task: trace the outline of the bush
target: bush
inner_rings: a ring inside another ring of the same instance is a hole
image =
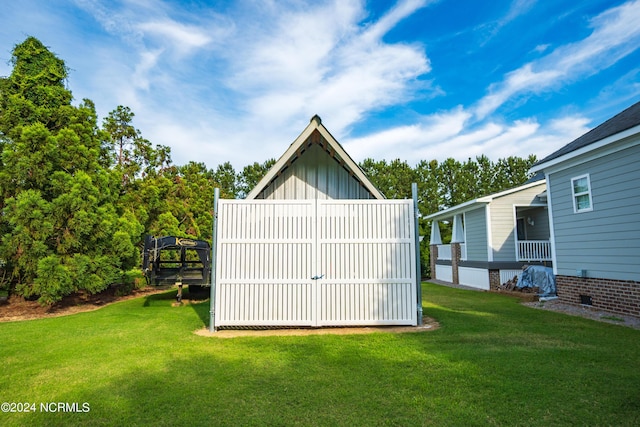
[[[133,290],[137,290],[144,289],[147,285],[145,278],[141,270],[137,269],[131,269],[133,270],[126,271],[123,275],[123,280],[121,284],[117,285],[116,296],[123,296],[131,294]]]

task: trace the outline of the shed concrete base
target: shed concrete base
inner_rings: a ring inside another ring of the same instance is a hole
[[[208,328],[199,329],[194,332],[196,335],[219,338],[254,337],[277,336],[296,336],[319,335],[349,335],[379,333],[411,333],[424,332],[436,330],[440,326],[438,322],[431,318],[423,317],[423,324],[419,326],[381,326],[359,327],[340,327],[318,328],[282,329],[265,329],[257,330],[247,329],[227,329],[221,330],[211,333]]]

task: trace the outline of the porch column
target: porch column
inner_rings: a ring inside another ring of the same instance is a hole
[[[459,262],[461,258],[461,252],[460,243],[463,243],[465,241],[463,223],[461,214],[454,215],[451,245],[452,279],[452,283],[459,284]]]
[[[431,226],[430,245],[430,279],[437,279],[436,274],[436,263],[438,256],[438,245],[442,244],[438,221],[433,219]]]
[[[461,255],[460,247],[460,243],[456,242],[451,242],[451,255],[452,277],[452,284],[459,284],[459,277],[458,268]]]
[[[461,243],[465,241],[464,236],[464,229],[462,219],[462,214],[458,214],[454,216],[451,243]],[[453,259],[453,254],[452,257]]]

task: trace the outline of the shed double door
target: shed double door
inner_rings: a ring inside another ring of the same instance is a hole
[[[413,200],[220,200],[218,206],[216,261],[215,326],[305,326],[310,327],[360,325],[417,325],[416,304],[416,272]]]

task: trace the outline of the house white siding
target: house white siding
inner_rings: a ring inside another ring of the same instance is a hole
[[[499,198],[494,198],[490,206],[491,214],[491,238],[493,250],[493,261],[503,262],[514,261],[516,252],[515,245],[516,239],[514,217],[514,206],[524,206],[539,203],[535,198],[546,188],[544,182],[539,185],[531,187]],[[548,235],[544,238],[548,239]]]
[[[548,175],[549,187],[552,195],[557,275],[575,276],[583,273],[587,277],[640,281],[640,144]],[[574,213],[571,179],[589,173],[593,207],[591,211]]]

